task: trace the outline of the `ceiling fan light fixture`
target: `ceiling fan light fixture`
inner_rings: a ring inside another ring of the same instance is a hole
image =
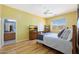
[[[49,10],[47,10],[43,13],[46,14],[52,14],[53,12]]]

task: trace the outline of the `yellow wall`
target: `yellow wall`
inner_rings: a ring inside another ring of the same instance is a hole
[[[1,4],[0,6],[0,18],[1,16]]]
[[[46,21],[46,25],[51,25],[51,21],[56,19],[65,18],[67,21],[67,25],[65,26],[70,27],[72,27],[72,25],[77,23],[77,19],[76,12],[72,12],[64,14],[61,15],[48,18],[45,19],[38,16],[33,15],[25,12],[23,11],[18,10],[10,7],[8,7],[4,5],[0,5],[1,8],[2,6],[2,10],[0,13],[2,17],[3,18],[12,19],[16,20],[17,24],[16,26],[17,28],[17,42],[24,41],[24,40],[28,40],[29,38],[29,32],[28,27],[29,25],[33,25],[36,24],[36,25],[40,23],[45,24],[45,20]],[[52,28],[51,26],[51,31],[56,32],[58,32],[59,29],[52,29]],[[1,13],[2,12],[2,15]]]
[[[13,8],[8,7],[4,5],[2,7],[2,18],[12,19],[16,20],[17,25],[16,23],[17,31],[17,42],[24,41],[24,40],[28,40],[29,38],[29,33],[28,26],[31,25],[36,25],[34,24],[38,25],[39,23],[44,24],[45,24],[45,22],[44,18],[41,18],[41,17],[30,14],[23,11],[18,10]]]
[[[1,4],[0,6],[0,49],[1,47]]]
[[[47,25],[51,25],[52,20],[61,19],[61,18],[65,18],[67,22],[66,27],[70,27],[71,29],[72,25],[76,25],[77,21],[77,16],[75,11],[73,12],[72,12],[60,15],[52,17],[46,19],[46,23]],[[54,32],[58,32],[60,30],[58,29],[52,29],[52,25],[51,27],[51,31]]]
[[[0,17],[1,15],[1,4],[0,6]]]
[[[2,5],[0,3],[0,16],[1,18],[2,9]]]
[[[0,21],[1,19],[1,4],[0,6]],[[0,22],[0,36],[1,34],[1,20]]]

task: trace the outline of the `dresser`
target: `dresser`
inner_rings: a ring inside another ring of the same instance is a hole
[[[4,41],[13,40],[14,40],[16,35],[15,36],[15,32],[5,32],[4,35]]]
[[[37,26],[31,25],[29,27],[29,40],[32,40],[37,39],[38,34],[38,30]]]
[[[45,25],[44,28],[44,32],[50,32],[50,25]]]

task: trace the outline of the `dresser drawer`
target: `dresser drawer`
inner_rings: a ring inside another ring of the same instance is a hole
[[[5,32],[4,37],[5,42],[7,40],[11,40],[15,39],[15,33],[6,33]]]

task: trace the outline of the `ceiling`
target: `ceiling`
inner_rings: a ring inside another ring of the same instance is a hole
[[[21,10],[26,12],[39,16],[48,18],[46,17],[49,17],[54,16],[65,13],[75,11],[77,10],[77,5],[75,4],[6,4],[7,6]]]

